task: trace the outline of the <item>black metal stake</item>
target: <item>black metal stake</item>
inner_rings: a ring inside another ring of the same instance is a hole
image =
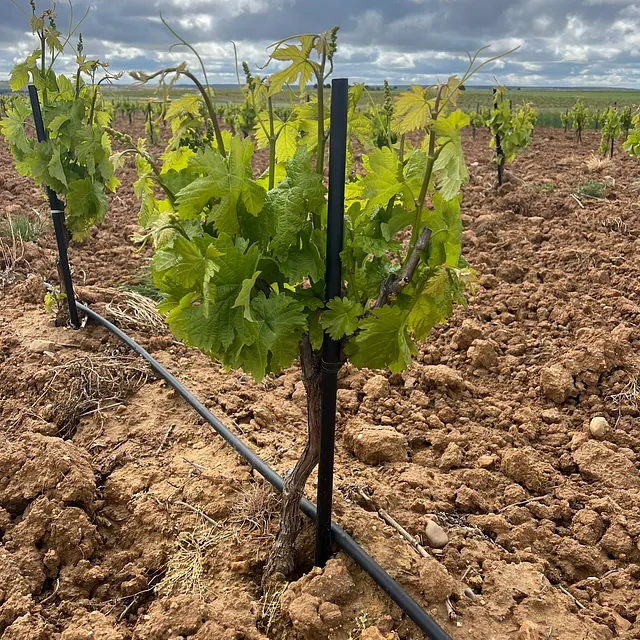
[[[73,328],[80,329],[80,324],[69,264],[67,249],[66,227],[65,223],[64,206],[54,191],[50,187],[45,186],[46,193],[49,201],[59,256],[59,269],[61,276],[61,285],[67,299],[70,321]],[[30,84],[28,88],[38,142],[47,142],[47,133],[45,129],[36,87]]]
[[[153,146],[154,143],[154,135],[153,128],[152,109],[151,104],[149,101],[147,108],[148,119],[150,136],[150,141]]]
[[[331,101],[329,157],[329,182],[325,288],[325,303],[341,295],[343,283],[340,253],[343,245],[344,208],[347,132],[348,79],[334,79],[332,83]],[[331,556],[331,528],[334,458],[337,382],[337,377],[341,364],[341,341],[335,341],[325,332],[323,343],[322,376],[321,431],[317,496],[318,514],[316,532],[315,564],[322,567]]]
[[[503,182],[504,157],[503,156],[500,137],[498,133],[496,133],[495,138],[495,145],[497,165],[498,185],[501,186]],[[493,88],[494,102],[494,108],[498,108],[498,102],[497,91],[495,87]]]

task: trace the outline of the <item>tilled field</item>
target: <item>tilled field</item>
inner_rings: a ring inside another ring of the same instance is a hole
[[[509,168],[507,184],[496,192],[486,131],[464,139],[471,177],[464,199],[465,255],[480,275],[471,300],[422,347],[413,368],[399,376],[344,367],[339,388],[339,435],[336,456],[336,520],[456,639],[581,639],[640,638],[640,382],[640,165],[619,150],[612,162],[595,162],[596,134],[588,131],[581,148],[559,130],[536,130],[531,148]],[[56,278],[53,235],[48,227],[36,242],[15,248],[13,268],[0,272],[0,635],[7,640],[323,639],[347,640],[416,639],[423,636],[363,573],[339,553],[324,571],[311,570],[313,532],[309,526],[300,537],[300,578],[282,594],[260,594],[261,569],[277,527],[278,497],[175,395],[101,328],[65,329],[44,313],[42,281]],[[173,341],[140,304],[112,287],[139,282],[150,254],[134,252],[130,237],[137,229],[132,169],[126,169],[107,221],[83,244],[69,248],[80,298],[117,321],[173,373],[281,474],[294,464],[306,436],[304,393],[298,368],[259,384],[238,372],[227,373],[202,355]],[[0,215],[39,211],[46,221],[47,208],[38,190],[15,173],[4,145],[0,147]],[[429,554],[425,558],[379,516],[381,510],[422,541]],[[591,179],[608,185],[603,200],[570,195]]]

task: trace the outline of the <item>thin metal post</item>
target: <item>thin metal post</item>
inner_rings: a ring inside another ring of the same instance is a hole
[[[59,270],[61,278],[61,286],[67,298],[70,322],[73,328],[80,329],[80,324],[68,258],[64,206],[56,194],[49,186],[45,186],[46,193],[48,198],[52,217],[59,257]],[[30,84],[28,88],[38,143],[47,142],[47,133],[45,129],[36,87]]]
[[[496,132],[495,139],[495,148],[496,152],[497,168],[498,184],[500,187],[503,183],[504,158],[501,144],[500,135]],[[494,86],[493,91],[494,110],[498,108],[498,99],[497,90]]]
[[[332,83],[331,101],[329,157],[329,182],[325,288],[325,302],[341,296],[343,281],[340,255],[343,244],[345,182],[347,133],[348,79],[334,79]],[[335,341],[325,332],[323,343],[322,374],[321,433],[317,493],[318,515],[316,530],[315,564],[322,567],[331,556],[331,528],[336,410],[337,377],[341,364],[341,341]]]

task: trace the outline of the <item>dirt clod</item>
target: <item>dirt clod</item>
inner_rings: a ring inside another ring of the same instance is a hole
[[[590,439],[573,452],[573,457],[581,474],[585,479],[598,482],[605,486],[623,489],[634,489],[640,487],[640,475],[634,463],[625,456],[610,449],[603,443]]]
[[[557,365],[541,369],[540,376],[540,385],[544,396],[557,404],[561,404],[578,393],[575,387],[572,375],[562,366]]]
[[[359,460],[368,464],[377,464],[383,462],[400,462],[408,460],[408,445],[406,437],[390,426],[369,425],[360,419],[355,419],[348,424],[344,434],[344,442],[348,449],[352,451]]]
[[[387,378],[381,375],[376,375],[371,378],[364,384],[363,393],[370,398],[375,400],[388,396],[390,391],[390,386]]]

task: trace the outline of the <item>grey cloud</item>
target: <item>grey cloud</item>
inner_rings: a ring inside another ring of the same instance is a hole
[[[234,76],[230,39],[239,42],[239,55],[253,64],[265,62],[264,46],[288,34],[319,31],[340,23],[340,50],[336,60],[336,73],[377,83],[387,76],[392,82],[429,81],[464,69],[464,53],[490,44],[492,54],[519,43],[522,47],[497,68],[491,68],[477,80],[487,82],[495,73],[500,78],[518,78],[518,84],[601,84],[621,82],[627,86],[640,86],[640,75],[634,71],[640,66],[640,12],[637,2],[622,0],[387,0],[163,0],[152,3],[145,0],[94,0],[91,13],[82,27],[88,54],[111,58],[116,69],[143,68],[148,71],[158,67],[173,39],[156,18],[159,11],[194,44],[201,43],[210,51],[212,45],[220,45],[227,53],[206,54],[206,62],[221,73],[218,82],[230,82]],[[8,71],[17,55],[15,46],[25,40],[26,18],[6,0],[0,0],[4,5],[0,27],[0,77]],[[65,7],[61,4],[59,24],[66,24]],[[75,14],[80,14],[85,7],[78,3]],[[104,43],[113,43],[117,50],[110,50]]]

